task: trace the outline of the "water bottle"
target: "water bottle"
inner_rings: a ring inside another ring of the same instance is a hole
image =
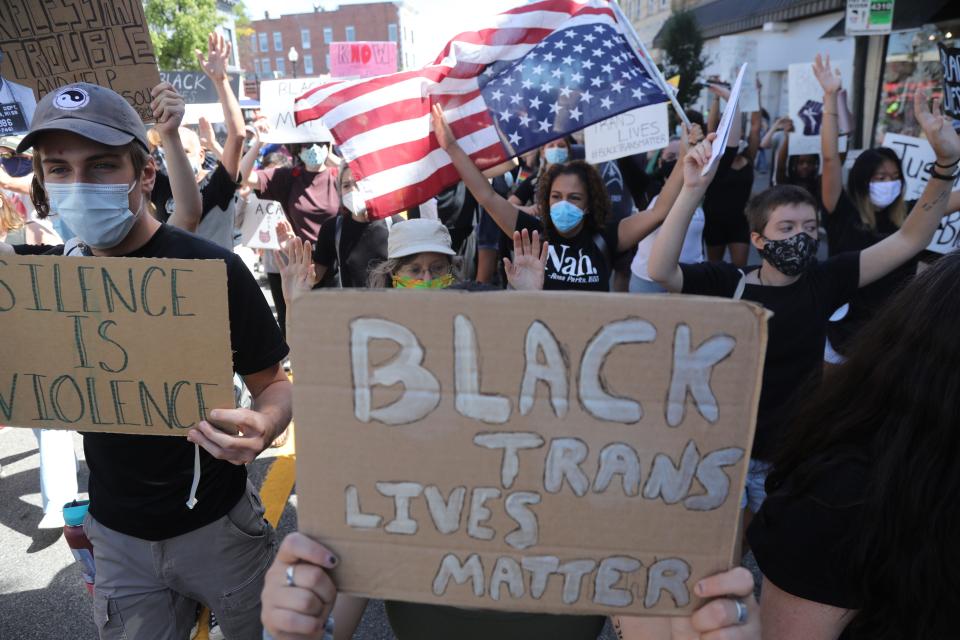
[[[93,552],[93,546],[85,534],[82,525],[89,506],[89,500],[79,501],[75,500],[64,505],[63,514],[65,523],[64,530],[64,536],[76,560],[80,566],[82,577],[89,595],[93,595],[95,578],[95,568]]]

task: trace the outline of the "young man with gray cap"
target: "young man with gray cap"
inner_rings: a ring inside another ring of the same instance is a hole
[[[40,100],[31,129],[17,150],[33,146],[38,160],[32,197],[40,215],[55,209],[79,236],[75,247],[16,247],[16,252],[150,258],[222,259],[226,264],[231,343],[234,367],[254,395],[253,409],[215,410],[184,438],[84,433],[84,448],[89,471],[90,510],[84,528],[93,545],[97,570],[94,615],[102,639],[184,640],[194,623],[197,600],[214,610],[227,638],[260,640],[259,598],[264,572],[275,554],[275,534],[264,518],[259,498],[247,479],[245,464],[251,462],[286,428],[291,416],[291,386],[280,365],[289,351],[260,290],[240,258],[208,241],[153,219],[147,208],[157,169],[147,152],[146,130],[132,107],[119,95],[103,87],[80,83],[61,87]],[[159,127],[176,149],[184,102],[165,82],[154,89],[153,107]],[[0,253],[12,251],[10,245],[0,244]]]

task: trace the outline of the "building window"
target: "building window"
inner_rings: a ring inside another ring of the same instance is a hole
[[[326,53],[325,58],[325,71],[328,72],[330,71],[330,55]]]
[[[253,60],[255,73],[258,77],[261,73],[261,67],[260,60],[258,59]]]
[[[655,13],[657,5],[657,0],[648,0],[647,5],[647,15],[651,15]]]
[[[355,27],[351,25],[345,28],[345,41],[356,41]]]
[[[236,53],[234,45],[234,35],[232,29],[226,27],[222,27],[222,34],[225,40],[229,43],[231,47],[231,51],[229,63],[232,66],[236,66]]]
[[[274,50],[280,52],[278,51],[283,51],[282,38],[282,34],[279,32],[273,32],[273,38]]]
[[[285,60],[281,57],[277,57],[275,60],[276,70],[282,77],[285,73]]]
[[[258,48],[257,36],[255,32],[254,34],[251,34],[250,41],[251,52],[256,52]]]
[[[261,61],[261,67],[263,75],[269,75],[271,72],[270,60],[267,58],[263,58]]]
[[[668,9],[670,5],[670,0],[661,0],[660,3],[660,8],[663,9]]]
[[[301,41],[302,49],[311,49],[311,42],[310,33],[309,29],[301,29]]]
[[[303,58],[304,75],[310,76],[314,74],[314,71],[312,55],[305,55]]]
[[[329,44],[333,42],[333,29],[330,27],[324,27],[323,32],[324,44]]]
[[[260,52],[264,52],[268,51],[268,37],[266,33],[258,33],[259,43]]]
[[[389,41],[398,42],[398,28],[397,24],[392,23],[388,25],[388,35],[387,40]]]

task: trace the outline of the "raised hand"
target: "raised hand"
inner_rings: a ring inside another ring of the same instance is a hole
[[[295,237],[292,231],[290,224],[285,220],[282,220],[276,223],[275,230],[276,235],[281,252],[286,252],[288,243],[291,239]]]
[[[813,72],[818,81],[823,89],[825,94],[838,92],[843,84],[841,82],[840,69],[831,69],[829,53],[824,59],[818,53],[812,66]]]
[[[433,124],[434,130],[438,143],[442,149],[447,150],[457,143],[454,135],[445,117],[442,107],[438,104],[434,104],[432,108]]]
[[[914,98],[915,117],[922,128],[928,141],[935,151],[938,164],[945,165],[955,164],[960,158],[960,138],[952,126],[951,119],[942,115],[941,110],[940,98],[933,98],[933,111],[928,107],[927,102],[928,97],[926,92],[918,89],[915,93]]]
[[[153,98],[151,105],[156,122],[155,128],[160,135],[178,135],[178,131],[185,113],[185,103],[183,98],[169,82],[162,82],[152,89],[151,94]]]
[[[704,138],[704,134],[702,128],[697,123],[689,125],[681,124],[681,136],[680,149],[681,155],[687,153],[690,148],[700,143]]]
[[[201,50],[195,50],[198,62],[206,75],[213,81],[221,81],[227,78],[227,66],[229,62],[232,49],[232,44],[219,33],[212,32],[208,36],[208,51],[205,59]]]
[[[684,188],[701,189],[706,189],[715,175],[718,163],[715,163],[710,172],[705,176],[701,175],[702,170],[709,163],[712,156],[712,144],[716,137],[716,133],[711,133],[702,141],[687,152],[683,159]]]
[[[707,90],[720,98],[724,100],[729,101],[730,95],[730,88],[720,84],[707,83]]]
[[[527,229],[523,229],[522,232],[515,231],[513,235],[514,247],[514,260],[504,256],[504,266],[508,281],[515,290],[542,290],[544,285],[544,275],[549,247],[549,243],[545,241],[541,244],[538,230],[533,232],[532,237]]]
[[[198,136],[202,147],[209,151],[215,151],[217,146],[215,134],[211,123],[206,118],[201,116],[198,121]]]
[[[309,241],[303,242],[297,237],[293,237],[287,244],[285,256],[286,260],[281,259],[279,265],[283,295],[288,304],[292,304],[305,293],[310,291],[319,281],[312,259],[312,246]]]

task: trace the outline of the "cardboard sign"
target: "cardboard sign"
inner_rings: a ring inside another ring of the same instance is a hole
[[[741,65],[747,64],[747,71],[744,78],[740,98],[740,110],[745,113],[750,113],[759,110],[759,93],[756,85],[758,64],[758,43],[756,39],[743,36],[720,36],[720,64],[722,79],[726,81],[736,77]]]
[[[182,125],[193,125],[198,124],[201,117],[205,118],[209,123],[219,123],[224,122],[223,107],[218,103],[210,103],[206,104],[186,104]]]
[[[679,615],[697,606],[692,590],[698,579],[733,566],[740,512],[739,502],[753,436],[766,340],[766,312],[751,303],[719,299],[564,292],[344,291],[311,293],[299,300],[292,333],[297,373],[294,396],[298,427],[298,512],[300,530],[324,542],[341,560],[333,576],[340,592],[374,597],[477,608],[582,614]],[[324,340],[317,340],[316,326],[324,327]]]
[[[719,161],[723,154],[729,138],[730,131],[734,117],[739,117],[738,103],[748,64],[742,64],[730,92],[730,97],[723,111],[712,146],[712,153],[709,163],[702,168],[702,175],[706,175]]]
[[[669,131],[667,102],[630,111],[585,128],[585,150],[587,163],[597,164],[655,149],[666,147],[669,142]]]
[[[237,215],[243,219],[240,226],[241,244],[250,248],[280,250],[275,228],[277,223],[286,220],[282,206],[279,202],[268,200],[262,200],[251,194],[246,200],[241,199],[237,201]]]
[[[225,265],[222,261],[194,260],[32,256],[0,256],[0,321],[5,331],[0,346],[0,422],[8,426],[155,435],[183,435],[207,415],[211,408],[234,408]]]
[[[219,103],[219,98],[214,83],[201,71],[160,71],[161,81],[170,83],[184,99],[186,105]],[[228,75],[230,86],[235,96],[239,96],[240,79],[238,75]]]
[[[313,142],[333,139],[327,128],[322,125],[319,119],[296,126],[294,118],[294,104],[296,99],[308,90],[330,80],[318,78],[301,78],[264,81],[260,83],[260,113],[266,117],[270,126],[270,131],[262,138],[265,142],[276,143],[284,143]]]
[[[813,72],[811,63],[789,64],[788,75],[789,113],[794,125],[794,132],[790,134],[789,155],[819,154],[821,150],[820,134],[823,112],[823,90]],[[849,62],[832,62],[832,67],[841,69],[841,77],[845,83],[853,79]]]
[[[397,72],[397,43],[392,41],[362,41],[360,42],[336,42],[330,43],[330,68],[331,76],[336,79],[369,77]]]
[[[846,4],[845,25],[845,32],[847,36],[889,34],[892,29],[892,25],[894,6],[894,0],[847,0]]]
[[[943,105],[947,114],[956,119],[960,119],[960,48],[946,47],[941,44],[938,44],[943,73],[943,88],[944,92]]]
[[[928,181],[928,174],[929,170],[936,160],[936,155],[929,143],[923,139],[892,133],[886,133],[883,140],[883,145],[895,151],[901,162],[906,183],[905,199],[909,201],[919,199]],[[953,183],[952,191],[960,190],[960,178]]]
[[[108,3],[92,3],[87,0],[59,0],[55,2],[38,2],[34,0],[5,0],[0,11],[0,51],[4,55],[0,67],[0,76],[19,90],[26,90],[38,100],[48,93],[64,85],[77,82],[86,82],[110,88],[127,99],[144,121],[153,121],[150,90],[159,83],[159,73],[144,13],[142,0],[114,0]]]

